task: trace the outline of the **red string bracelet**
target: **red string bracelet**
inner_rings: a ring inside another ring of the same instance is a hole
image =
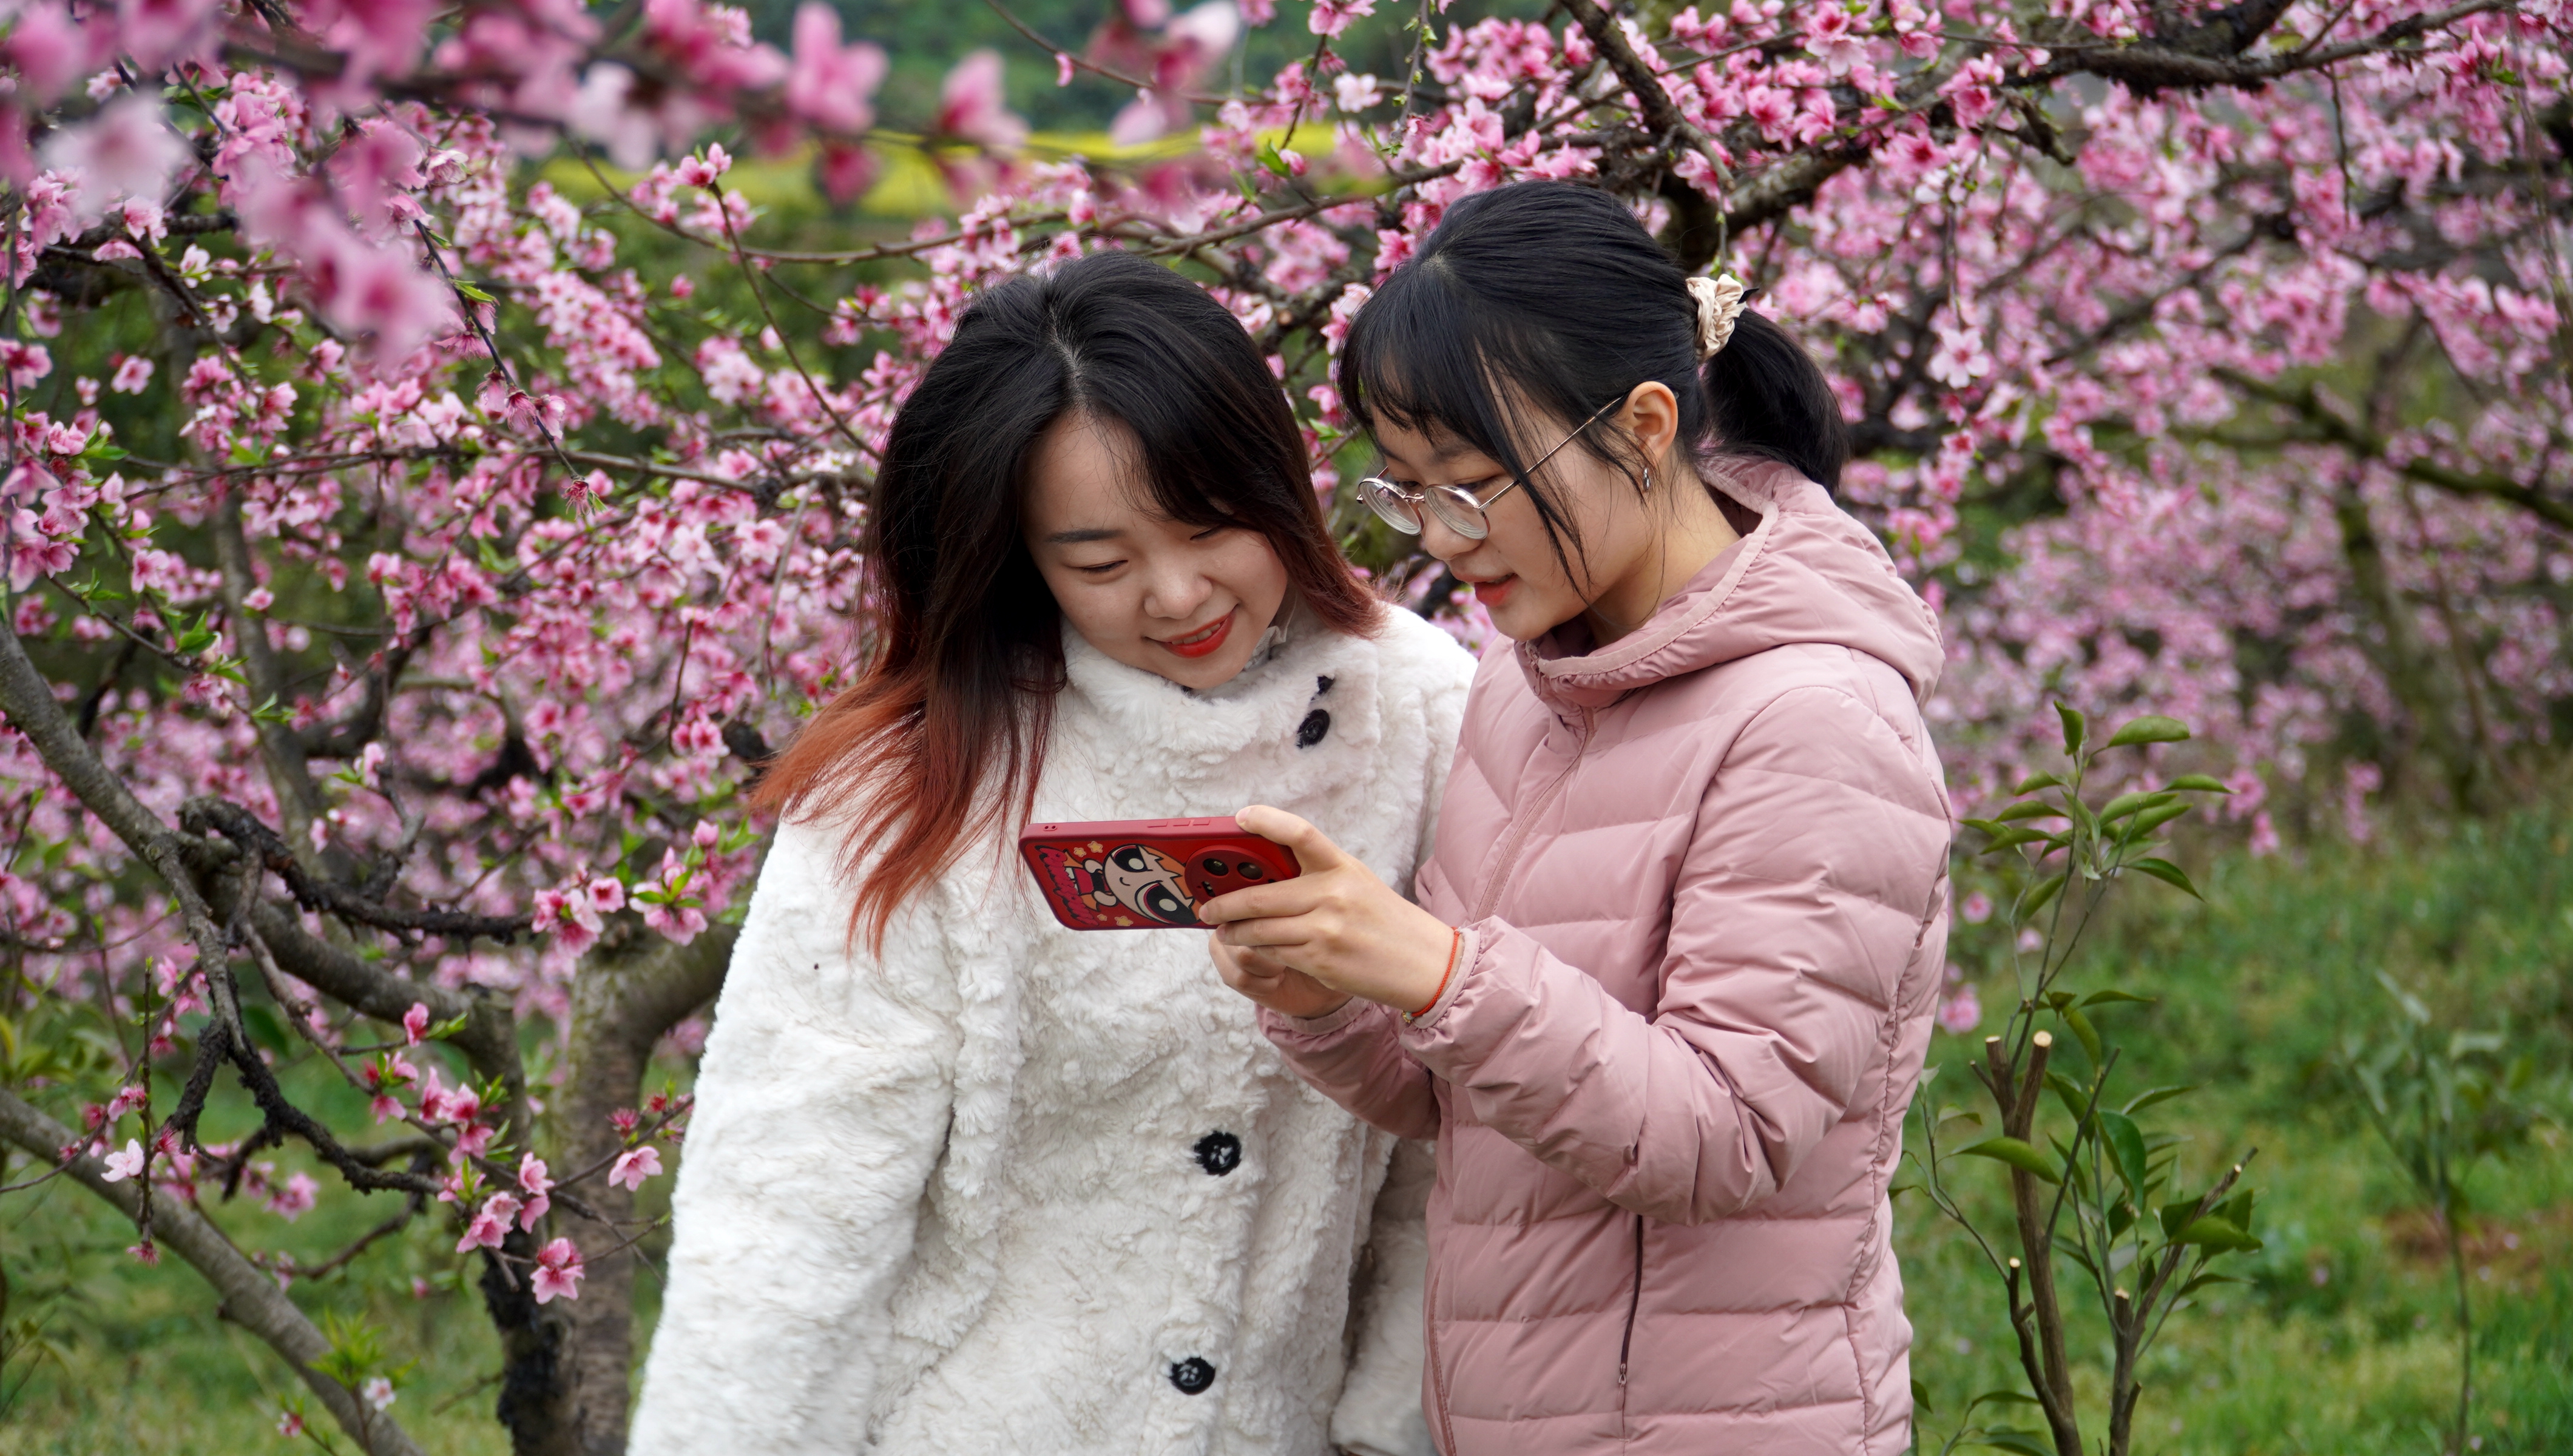
[[[1451,947],[1440,982],[1429,1001],[1417,1011],[1406,1015],[1410,1020],[1427,1015],[1437,1005],[1453,975],[1461,946],[1461,928],[1451,930]]]

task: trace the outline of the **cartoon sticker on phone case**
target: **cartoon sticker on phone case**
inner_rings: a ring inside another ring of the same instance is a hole
[[[1029,847],[1056,890],[1058,903],[1103,928],[1138,928],[1144,926],[1201,926],[1181,863],[1154,846],[1132,843],[1109,846],[1096,841],[1076,846],[1036,845]]]

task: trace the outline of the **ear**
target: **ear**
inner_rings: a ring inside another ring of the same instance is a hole
[[[1631,392],[1621,413],[1621,422],[1634,438],[1647,459],[1659,465],[1673,446],[1679,430],[1679,405],[1677,397],[1667,385],[1657,380],[1646,380]]]

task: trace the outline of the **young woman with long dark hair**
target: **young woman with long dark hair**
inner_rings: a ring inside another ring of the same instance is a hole
[[[1575,186],[1532,182],[1462,199],[1352,322],[1339,386],[1385,457],[1366,498],[1471,586],[1517,649],[1484,659],[1414,906],[1303,818],[1276,807],[1245,810],[1242,825],[1294,847],[1308,873],[1213,901],[1217,962],[1302,1076],[1381,1129],[1436,1140],[1423,1399],[1444,1456],[1740,1452],[1895,1456],[1909,1441],[1908,1346],[1887,1200],[1943,966],[1949,815],[1942,772],[1919,708],[1944,660],[1936,624],[1872,534],[1830,498],[1847,449],[1837,401],[1814,363],[1728,279],[1686,279],[1621,204]]]
[[[1294,1079],[1243,1005],[1206,977],[1203,942],[1189,933],[1074,933],[1055,923],[1011,849],[1024,823],[1222,815],[1259,796],[1325,824],[1386,882],[1406,885],[1425,842],[1474,664],[1444,633],[1371,597],[1334,548],[1286,396],[1239,323],[1195,285],[1145,261],[1106,253],[995,287],[975,301],[894,421],[870,506],[862,670],[774,763],[758,792],[781,816],[715,1013],[676,1193],[670,1280],[635,1424],[634,1452],[1321,1453],[1425,1451],[1416,1387],[1425,1151],[1371,1129]]]

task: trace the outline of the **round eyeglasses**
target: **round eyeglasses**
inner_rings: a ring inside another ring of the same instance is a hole
[[[1358,498],[1393,529],[1408,535],[1419,535],[1425,526],[1420,511],[1424,505],[1449,531],[1469,540],[1483,540],[1490,532],[1486,508],[1526,481],[1526,474],[1519,474],[1486,499],[1479,500],[1463,486],[1451,484],[1412,489],[1382,476],[1367,476],[1358,482]],[[1600,407],[1528,467],[1532,473],[1610,410],[1625,400],[1622,396]]]

